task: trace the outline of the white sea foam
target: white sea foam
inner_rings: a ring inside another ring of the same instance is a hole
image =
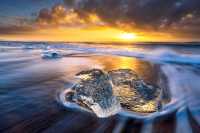
[[[108,44],[103,44],[106,46],[96,47],[95,45],[91,44],[84,45],[82,46],[81,44],[69,45],[59,45],[53,44],[55,45],[51,45],[52,48],[61,49],[75,50],[91,52],[101,53],[118,55],[125,56],[140,58],[147,59],[145,60],[157,61],[172,62],[181,63],[196,64],[200,64],[200,55],[199,53],[187,52],[178,52],[173,49],[166,47],[168,46],[163,46],[150,48],[147,46],[146,45],[146,49],[132,49],[130,48],[126,49],[118,47],[115,47],[113,48],[110,46],[107,47]],[[23,44],[17,43],[9,43],[5,44],[5,43],[2,45],[11,45],[16,46],[20,46]],[[41,44],[32,44],[32,46],[36,47],[40,47],[43,45]]]
[[[187,106],[191,114],[200,126],[200,113],[199,109],[200,105],[199,101],[200,101],[199,95],[200,93],[199,86],[200,88],[200,76],[194,71],[198,71],[199,69],[192,66],[182,66],[174,64],[165,64],[161,66],[161,68],[162,72],[166,75],[169,83],[170,94],[171,98],[171,102],[166,106],[164,106],[163,110],[178,110],[184,107],[185,106]]]
[[[151,119],[144,122],[144,128],[142,132],[151,131],[153,121],[157,117],[164,116],[173,113],[177,110],[176,119],[176,128],[177,126],[176,132],[181,132],[182,129],[188,129],[183,131],[191,132],[191,128],[189,124],[187,111],[185,107],[187,106],[192,116],[200,126],[200,100],[199,96],[200,92],[199,87],[200,89],[200,76],[195,72],[200,70],[194,67],[195,66],[173,64],[167,63],[163,63],[162,61],[173,62],[189,63],[193,63],[200,64],[200,59],[198,54],[191,54],[179,53],[169,48],[163,47],[150,51],[146,50],[134,51],[128,51],[116,49],[112,50],[112,49],[95,48],[91,48],[84,49],[84,47],[77,48],[77,46],[73,46],[74,50],[79,50],[95,52],[107,53],[128,56],[143,58],[156,61],[161,61],[161,68],[161,72],[167,77],[169,88],[170,93],[171,101],[170,103],[164,104],[160,111],[155,113],[149,114],[140,114],[124,110],[120,111],[118,114],[122,116],[134,117],[139,119],[144,118]],[[71,69],[71,66],[74,66],[86,64],[92,67],[99,68],[99,66],[94,66],[95,63],[93,62],[77,59],[64,58],[61,60],[54,60],[54,65],[50,62],[46,62],[46,64],[40,64],[36,63],[30,67],[14,70],[0,77],[3,82],[0,84],[4,85],[6,81],[8,85],[12,81],[17,81],[15,80],[20,79],[25,75],[30,75],[37,72],[40,73],[48,68],[48,71],[58,70],[62,68],[63,64],[70,67],[66,69]],[[61,92],[60,98],[63,102],[66,107],[76,108],[90,112],[93,112],[75,104],[70,104],[70,107],[62,98],[64,99],[67,92],[67,88],[66,91]],[[2,58],[0,62],[11,61],[12,59],[7,60]],[[4,57],[8,57],[2,51],[1,56]],[[63,49],[71,49],[67,46],[63,46]],[[22,56],[20,60],[27,59],[25,55],[23,58]],[[37,58],[35,55],[34,57],[30,57],[30,59]],[[160,87],[163,87],[163,84],[160,84]],[[14,54],[19,56],[19,54],[15,53]],[[20,46],[22,44],[16,44]],[[32,50],[31,52],[36,51]],[[69,76],[69,74],[66,75]]]
[[[198,106],[198,104],[195,104],[199,101],[197,96],[194,97],[194,92],[190,90],[189,86],[192,86],[193,84],[193,88],[191,89],[198,89],[198,88],[200,85],[200,84],[195,84],[196,81],[197,83],[200,77],[196,75],[192,72],[192,67],[184,66],[183,68],[181,67],[179,68],[179,65],[174,65],[166,63],[163,63],[161,67],[162,72],[168,77],[169,81],[169,85],[171,100],[171,102],[164,105],[163,106],[159,112],[153,113],[144,113],[146,114],[141,113],[137,113],[125,110],[120,111],[118,114],[122,116],[124,116],[136,118],[155,118],[161,116],[167,115],[172,113],[187,105],[187,104],[194,105],[194,107]],[[64,97],[70,89],[72,89],[73,86],[71,86],[65,91],[61,93],[60,98],[61,99],[65,99],[65,97]],[[77,106],[71,106],[64,104],[67,107],[81,109]],[[184,81],[188,80],[189,82],[189,84],[187,85],[182,82],[186,82]],[[188,76],[194,77],[197,79],[196,80],[189,78],[188,77]],[[180,73],[179,70],[180,69],[184,71],[183,73]],[[64,103],[66,101],[64,100],[60,100]],[[163,84],[159,85],[162,86],[162,85]],[[191,101],[193,102],[188,102]]]

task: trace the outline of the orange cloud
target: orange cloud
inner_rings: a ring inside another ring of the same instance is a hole
[[[68,18],[68,11],[64,8],[62,7],[57,4],[55,5],[50,10],[50,12],[47,8],[46,10],[45,8],[40,10],[39,14],[35,20],[35,24],[41,26],[57,26],[71,23],[71,20],[69,16]]]
[[[90,25],[96,25],[100,22],[97,16],[92,14],[81,13],[83,14],[81,15],[77,15],[77,12],[74,10],[68,10],[64,8],[58,4],[56,4],[49,10],[45,8],[40,10],[39,14],[34,20],[35,25],[39,26],[48,27],[70,26],[69,27],[75,26],[79,26],[84,27]]]

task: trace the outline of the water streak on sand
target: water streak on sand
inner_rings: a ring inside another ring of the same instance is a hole
[[[140,45],[132,44],[117,44],[97,43],[93,43],[52,43],[51,47],[54,48],[60,49],[77,50],[91,52],[102,53],[118,55],[131,57],[142,58],[149,60],[157,61],[174,62],[184,63],[195,64],[200,64],[200,46],[197,42],[196,46],[195,43],[189,43],[175,44],[175,42],[173,47],[173,43],[167,44],[169,45],[161,43],[160,46],[157,43],[156,45],[151,43],[141,43]],[[10,43],[11,46],[20,46],[24,43]],[[42,47],[42,44],[34,43],[32,45],[35,47]],[[191,45],[195,45],[195,47],[188,47]],[[9,44],[3,44],[6,46]]]
[[[160,117],[169,115],[177,111],[176,116],[176,132],[178,133],[183,132],[187,132],[188,133],[193,131],[191,127],[191,122],[188,117],[189,112],[199,125],[200,123],[200,118],[199,113],[200,115],[199,109],[200,105],[199,101],[200,101],[199,97],[198,97],[200,93],[199,89],[200,85],[198,81],[200,81],[200,75],[196,74],[194,70],[198,71],[199,67],[194,68],[196,67],[185,65],[172,64],[166,63],[162,63],[161,66],[161,71],[167,76],[169,88],[165,88],[165,89],[169,89],[170,93],[171,100],[168,104],[163,104],[163,108],[158,112],[151,114],[140,114],[124,110],[118,113],[119,115],[139,119],[145,119],[144,124],[143,132],[151,131],[152,125],[153,127],[153,122],[155,119]],[[122,123],[123,120],[122,120],[118,123]],[[164,86],[161,83],[160,86]]]
[[[65,55],[69,55],[59,59],[44,59],[40,58],[42,51],[35,48],[32,50],[24,50],[17,47],[3,46],[4,48],[0,47],[0,50],[5,49],[0,52],[0,81],[5,81],[0,83],[0,100],[2,101],[0,104],[0,132],[23,131],[33,131],[37,132],[44,131],[70,131],[79,132],[86,128],[89,132],[102,131],[114,131],[123,132],[127,131],[148,132],[175,132],[179,133],[186,132],[200,132],[200,96],[200,75],[199,54],[188,52],[189,54],[178,52],[164,46],[163,51],[158,49],[147,53],[148,49],[143,54],[139,53],[153,64],[151,67],[159,67],[158,71],[153,72],[159,74],[156,81],[159,87],[163,87],[165,91],[164,96],[165,100],[162,101],[162,107],[158,112],[154,113],[141,114],[123,110],[116,115],[105,119],[98,119],[92,111],[78,105],[65,103],[65,97],[69,90],[73,88],[78,81],[74,77],[75,74],[83,70],[87,70],[93,68],[98,68],[102,69],[108,65],[113,65],[111,60],[103,57],[104,60],[108,60],[109,64],[103,65],[98,62],[104,62],[93,57],[93,54],[86,53],[78,51],[62,50]],[[59,98],[66,107],[67,111],[60,111],[58,106],[53,101],[54,96],[58,90],[59,94]],[[84,121],[87,120],[93,130],[90,130]],[[168,63],[167,60],[173,60],[180,63]],[[123,57],[117,56],[117,58],[123,59],[128,57]],[[113,54],[121,54],[119,50]],[[133,51],[126,54],[135,54]],[[97,54],[94,55],[100,57],[103,55]],[[111,59],[112,55],[106,56]],[[125,56],[126,52],[122,50],[122,51]],[[137,66],[140,70],[142,66]],[[76,125],[80,125],[80,129]],[[145,72],[142,73],[148,76]],[[106,53],[111,53],[110,51]]]

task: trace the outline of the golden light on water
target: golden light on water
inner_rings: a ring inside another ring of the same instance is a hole
[[[135,34],[133,33],[126,33],[126,32],[122,34],[121,37],[123,39],[135,39]]]

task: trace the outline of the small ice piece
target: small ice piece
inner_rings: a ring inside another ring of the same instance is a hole
[[[46,44],[44,43],[41,48],[41,49],[46,50],[50,50],[51,46],[50,44]]]
[[[128,69],[121,69],[117,70],[109,71],[107,75],[108,75],[111,85],[112,83],[113,88],[113,92],[115,96],[117,96],[118,99],[122,105],[122,108],[130,110],[135,112],[142,113],[150,113],[158,111],[158,110],[160,106],[162,97],[163,89],[161,88],[156,88],[150,85],[146,85],[146,84],[140,76],[132,70]]]
[[[73,100],[77,102],[78,103],[83,103],[90,107],[96,114],[99,117],[107,117],[113,115],[117,113],[121,110],[121,106],[117,98],[113,93],[111,84],[109,83],[109,79],[105,73],[102,70],[98,69],[92,69],[94,70],[83,71],[77,74],[76,73],[76,77],[80,78],[81,80],[75,88],[75,90]]]
[[[22,48],[25,49],[33,49],[33,48],[32,44],[22,44]]]
[[[62,52],[60,51],[50,51],[46,52],[43,52],[41,56],[44,58],[48,57],[53,58],[53,57],[57,58],[61,58],[62,56]]]

